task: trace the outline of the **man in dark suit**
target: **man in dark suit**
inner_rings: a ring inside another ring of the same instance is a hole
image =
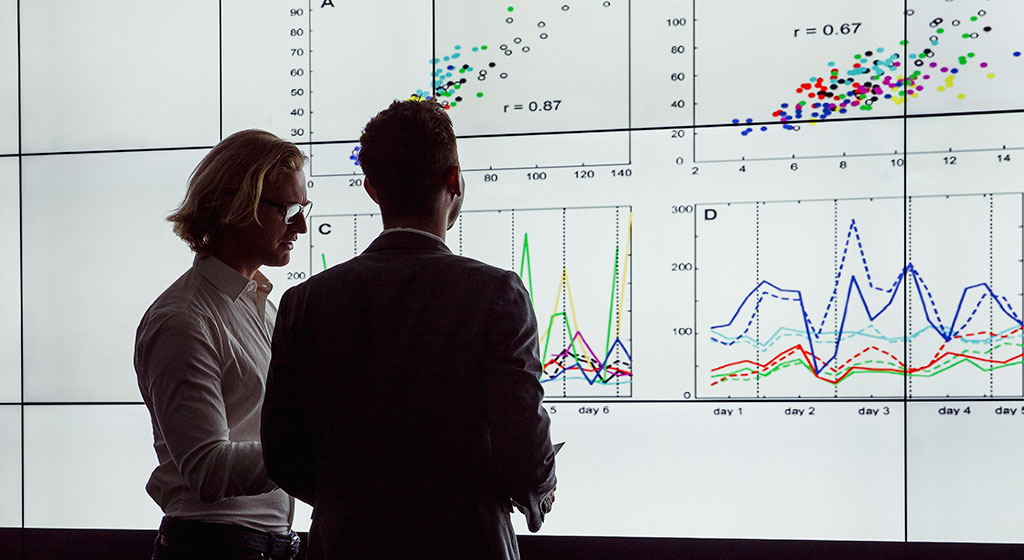
[[[412,100],[393,104],[369,122],[361,139],[360,157],[367,192],[380,207],[385,231],[359,256],[311,278],[283,295],[274,336],[262,428],[265,460],[270,477],[286,491],[314,506],[309,558],[519,558],[510,516],[512,501],[526,514],[530,531],[538,531],[554,497],[554,456],[540,382],[537,324],[527,291],[516,274],[451,254],[443,239],[460,212],[465,187],[459,167],[454,131],[446,112],[436,102]]]

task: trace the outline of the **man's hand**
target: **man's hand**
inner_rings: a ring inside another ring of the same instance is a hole
[[[539,502],[538,508],[531,508],[524,506],[512,499],[512,503],[519,512],[523,513],[526,517],[529,531],[534,533],[540,530],[546,514],[550,513],[555,497],[556,486]]]

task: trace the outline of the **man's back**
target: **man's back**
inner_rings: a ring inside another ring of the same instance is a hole
[[[479,558],[515,556],[515,538],[509,522],[509,496],[525,504],[542,496],[554,486],[553,453],[548,435],[548,418],[542,407],[536,322],[526,291],[515,274],[451,254],[441,241],[419,233],[398,231],[384,234],[361,256],[318,275],[284,295],[278,320],[265,417],[305,417],[305,426],[276,424],[265,436],[271,477],[289,492],[315,504],[311,558],[330,557],[359,543],[373,544],[367,555],[386,558],[384,543],[411,545],[413,550],[441,552]]]

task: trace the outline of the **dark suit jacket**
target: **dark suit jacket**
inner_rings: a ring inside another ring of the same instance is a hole
[[[518,551],[509,516],[509,499],[534,507],[555,484],[554,463],[547,412],[543,409],[536,320],[527,292],[516,274],[452,254],[440,241],[414,232],[390,232],[378,237],[362,255],[319,274],[284,293],[278,314],[263,414],[262,437],[268,474],[283,490],[315,506],[310,538],[310,558],[518,558]]]

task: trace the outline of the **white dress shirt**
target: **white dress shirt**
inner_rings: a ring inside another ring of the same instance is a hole
[[[215,257],[197,255],[192,267],[155,300],[144,316],[137,331],[134,362],[140,390],[152,418],[155,449],[159,463],[146,486],[147,491],[168,516],[201,521],[227,523],[273,533],[286,533],[290,528],[293,500],[267,478],[260,441],[260,420],[277,308],[266,300],[272,286],[259,271],[251,281]]]

